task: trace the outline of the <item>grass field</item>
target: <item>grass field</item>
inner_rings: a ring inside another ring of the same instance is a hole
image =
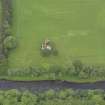
[[[18,41],[18,46],[15,50],[11,52],[9,57],[8,59],[10,68],[25,67],[37,65],[46,66],[46,67],[50,65],[51,64],[66,65],[70,64],[72,60],[79,59],[86,63],[93,64],[105,64],[105,11],[105,0],[14,0],[14,18],[13,33],[16,37]],[[59,52],[59,56],[42,57],[40,54],[40,46],[42,42],[42,41],[47,38],[48,38],[54,42]]]

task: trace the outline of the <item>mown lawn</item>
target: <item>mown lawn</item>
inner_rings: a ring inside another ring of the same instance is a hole
[[[86,63],[93,64],[105,64],[105,11],[105,0],[14,0],[14,19],[13,32],[14,36],[16,36],[18,42],[18,46],[15,50],[11,52],[8,59],[10,68],[25,67],[39,65],[47,67],[51,64],[66,65],[70,64],[72,60],[79,59]],[[42,57],[40,54],[40,46],[42,42],[42,41],[47,38],[48,38],[54,42],[59,52],[58,56]]]

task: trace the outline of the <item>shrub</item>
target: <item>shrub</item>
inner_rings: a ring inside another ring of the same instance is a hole
[[[72,64],[75,68],[75,70],[79,71],[83,69],[83,65],[81,61],[79,60],[75,60],[75,62],[74,60]]]
[[[46,98],[51,99],[55,97],[55,91],[51,89],[49,90],[44,93]]]
[[[22,68],[12,69],[8,69],[8,76],[24,76],[35,77],[33,76],[38,77],[42,75],[43,77],[44,73],[44,70],[41,69],[36,67],[32,68],[34,67],[29,67],[31,68]]]
[[[57,65],[54,65],[49,68],[49,72],[55,77],[53,78],[57,78],[56,79],[62,76],[62,70],[63,68],[62,67]]]
[[[79,78],[84,79],[88,78],[88,75],[83,71],[82,70],[79,74]]]
[[[59,92],[59,98],[62,99],[66,99],[68,95],[68,92],[65,90],[63,90]]]
[[[67,67],[67,70],[65,71],[66,73],[66,75],[77,76],[77,73],[74,67],[72,65],[71,67]]]
[[[16,48],[17,44],[16,39],[12,36],[7,36],[4,40],[4,45],[5,49],[10,50]]]
[[[50,56],[52,51],[46,49],[42,49],[44,50],[41,50],[41,54],[43,57],[47,57]]]
[[[9,23],[6,19],[3,24],[3,28],[7,29],[8,28],[10,27]]]

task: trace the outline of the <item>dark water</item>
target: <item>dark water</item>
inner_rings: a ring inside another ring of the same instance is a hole
[[[69,89],[69,88],[76,89],[105,89],[105,81],[103,81],[92,83],[78,83],[63,81],[52,81],[48,80],[44,81],[28,81],[30,82],[26,81],[9,81],[1,80],[0,83],[0,89],[16,89],[23,90],[27,89],[33,91],[41,91],[51,89],[57,90],[62,89],[66,89],[64,88]]]

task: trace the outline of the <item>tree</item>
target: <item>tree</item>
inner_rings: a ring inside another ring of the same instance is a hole
[[[0,91],[0,105],[4,105],[3,104],[5,98],[4,97],[4,91]]]
[[[101,96],[99,95],[94,95],[91,99],[95,104],[96,105],[104,105],[105,103],[105,102]]]
[[[59,93],[59,98],[62,99],[66,99],[68,95],[68,91],[64,90],[61,90]]]
[[[4,96],[5,100],[3,101],[3,105],[17,105],[18,103],[18,99],[20,96],[20,92],[14,89],[12,90],[10,90],[6,91]]]
[[[80,60],[76,60],[72,62],[72,64],[76,71],[76,74],[80,73],[79,72],[83,70],[83,65],[81,61]]]
[[[79,74],[79,78],[84,79],[88,78],[88,75],[83,71],[82,70]]]
[[[4,45],[5,49],[10,50],[16,48],[17,44],[16,39],[12,36],[7,36],[4,40]]]
[[[56,95],[55,96],[55,91],[51,89],[49,90],[44,93],[46,98],[51,99],[55,97]]]
[[[80,60],[76,60],[72,62],[72,63],[75,68],[76,69],[80,69],[80,71],[83,67],[83,65],[81,61]]]
[[[33,94],[28,91],[25,91],[22,96],[21,99],[21,101],[20,105],[35,105],[37,102],[37,96]]]

